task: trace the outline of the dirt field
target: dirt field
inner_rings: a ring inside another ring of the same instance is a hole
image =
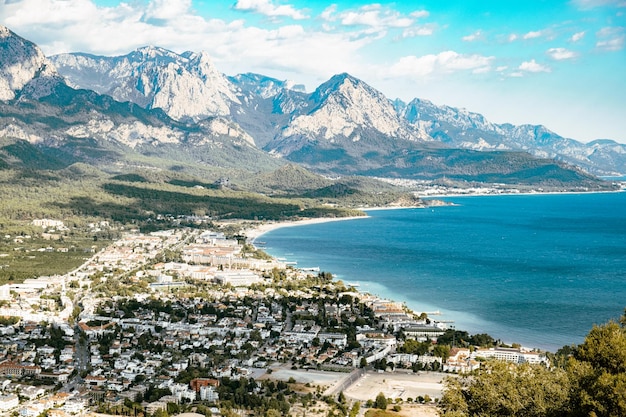
[[[443,387],[442,381],[447,376],[446,374],[429,372],[411,373],[378,373],[368,372],[343,393],[349,398],[364,401],[370,399],[374,400],[380,391],[388,398],[394,399],[399,398],[405,401],[409,398],[416,399],[416,397],[428,395],[431,399],[441,398]]]
[[[316,385],[326,387],[333,385],[348,377],[348,373],[335,372],[312,370],[294,370],[283,367],[281,368],[274,368],[272,373],[264,375],[264,378],[276,380],[288,381],[292,377],[296,382],[304,384],[309,383],[312,385]]]
[[[402,403],[400,412],[391,411],[371,410],[367,410],[364,415],[367,417],[438,417],[439,415],[436,406],[426,405],[419,405],[413,404],[409,405],[403,404]]]

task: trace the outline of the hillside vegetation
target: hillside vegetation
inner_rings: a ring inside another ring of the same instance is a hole
[[[493,361],[485,362],[478,372],[459,378],[449,378],[446,383],[446,391],[442,401],[442,415],[446,417],[502,416],[539,417],[561,416],[568,417],[613,417],[626,415],[626,311],[619,321],[593,327],[581,345],[561,349],[554,358],[554,368],[550,369],[542,365],[523,364],[518,366],[503,362]]]

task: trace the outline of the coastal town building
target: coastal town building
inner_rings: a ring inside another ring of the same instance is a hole
[[[17,395],[13,394],[8,394],[6,395],[0,395],[0,411],[8,411],[13,409],[19,406],[19,398]]]
[[[470,355],[471,359],[476,359],[480,358],[487,359],[491,358],[495,359],[519,364],[523,363],[538,364],[544,363],[545,364],[549,364],[549,360],[545,353],[541,352],[525,350],[521,348],[500,348],[477,349]]]
[[[406,338],[421,341],[428,341],[426,340],[435,341],[439,337],[445,334],[445,329],[434,325],[420,324],[413,324],[406,327],[403,327],[402,330]]]

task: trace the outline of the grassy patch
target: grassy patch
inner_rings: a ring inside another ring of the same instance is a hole
[[[398,412],[389,411],[377,409],[370,409],[365,413],[365,417],[398,417]]]
[[[89,236],[85,233],[79,236],[65,236],[58,240],[49,240],[41,238],[41,232],[37,235],[20,233],[14,235],[4,234],[0,237],[0,285],[10,282],[19,283],[28,278],[32,278],[66,273],[79,266],[96,251],[111,241],[103,239],[94,240],[93,236]]]

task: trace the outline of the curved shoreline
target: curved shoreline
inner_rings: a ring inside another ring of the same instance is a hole
[[[384,279],[378,279],[374,276],[370,276],[366,270],[359,271],[359,264],[362,268],[365,264],[355,262],[351,264],[351,269],[339,269],[335,270],[326,260],[318,259],[312,253],[306,254],[306,243],[301,247],[297,245],[293,247],[288,242],[280,251],[274,244],[273,234],[265,238],[258,238],[264,234],[282,227],[287,227],[352,219],[346,216],[346,218],[314,219],[286,222],[271,222],[263,224],[260,222],[249,222],[247,227],[254,230],[243,234],[251,237],[257,237],[256,242],[262,249],[266,246],[271,249],[271,255],[286,257],[291,261],[295,261],[305,266],[318,265],[318,261],[324,263],[324,265],[319,265],[323,270],[331,272],[337,279],[341,279],[345,282],[353,282],[361,284],[356,288],[362,293],[370,293],[386,299],[406,302],[408,307],[418,312],[424,311],[428,312],[438,310],[443,314],[442,319],[452,319],[456,324],[457,328],[468,331],[471,333],[479,333],[486,332],[508,344],[515,342],[527,346],[537,347],[543,350],[553,351],[561,347],[575,342],[578,343],[579,337],[584,337],[584,334],[578,335],[579,331],[573,331],[574,327],[571,322],[556,312],[554,316],[562,320],[567,320],[563,322],[564,328],[561,330],[560,326],[555,325],[550,334],[537,332],[526,327],[513,326],[512,330],[507,328],[508,322],[494,319],[492,324],[491,317],[471,315],[468,311],[478,311],[469,304],[467,309],[463,308],[461,303],[454,303],[450,304],[442,298],[439,302],[434,302],[434,299],[427,298],[421,299],[410,291],[405,291],[407,286],[399,282],[397,286]],[[282,236],[292,236],[296,238],[299,236],[306,241],[310,232],[317,237],[317,230],[325,231],[320,234],[327,234],[334,235],[333,230],[341,230],[348,234],[339,238],[336,244],[340,246],[351,245],[349,237],[350,230],[354,230],[367,231],[371,228],[375,229],[374,219],[380,216],[384,217],[391,216],[395,218],[396,216],[405,217],[405,214],[392,214],[394,207],[370,207],[362,209],[369,215],[370,223],[354,223],[331,225],[322,225],[305,229],[289,231],[286,229],[277,235],[282,241]],[[562,203],[556,204],[549,196],[545,196],[547,207],[551,210],[563,207],[576,203],[586,207],[590,207],[590,213],[597,213],[593,216],[599,216],[608,210],[602,210],[602,207],[617,209],[618,214],[620,212],[619,207],[616,202],[622,201],[625,193],[621,192],[612,193],[572,193],[570,194],[580,195],[580,198],[569,197],[560,192],[558,195],[563,197]],[[523,200],[525,205],[536,208],[543,219],[547,214],[551,216],[559,213],[553,212],[544,212],[543,203],[538,206],[540,200],[534,201],[535,195]],[[416,211],[412,208],[406,211],[406,216],[425,216],[430,217],[430,213],[424,213],[424,211]],[[378,265],[375,270],[382,276],[387,273],[391,273],[391,269],[383,265]],[[529,259],[528,265],[537,265],[545,267],[541,257]],[[606,320],[603,316],[612,317],[609,312],[605,312],[606,308],[601,307],[601,318],[597,318],[596,322],[600,322]],[[521,200],[507,199],[507,202],[502,201],[502,206],[510,204],[517,206],[521,204]],[[446,215],[442,214],[439,216],[454,216],[460,209],[452,209],[452,214],[450,210],[441,210],[441,214],[445,211]],[[500,206],[500,203],[494,203],[497,199],[491,200],[486,199],[482,201],[489,207],[493,206],[489,201],[494,204],[496,208]],[[579,304],[577,296],[567,300],[567,306]],[[560,263],[567,267],[572,267],[576,266],[570,264],[570,258],[563,258]],[[452,197],[452,200],[459,203],[462,201],[469,204],[469,200],[463,200],[465,196]],[[576,230],[581,229],[588,230],[590,226],[581,224],[575,227]],[[572,210],[572,217],[577,219],[581,216],[573,213],[580,213],[580,209]],[[623,241],[614,243],[619,247],[623,247]],[[475,207],[482,206],[484,203],[477,203],[470,206]],[[438,233],[438,229],[428,229],[429,234],[430,232]],[[596,286],[594,283],[594,288],[600,288],[604,290],[605,286]],[[349,260],[339,262],[340,266],[344,263],[349,263]],[[621,218],[622,214],[609,215]],[[507,284],[502,281],[501,287],[505,288]],[[500,240],[496,239],[493,244],[499,244]],[[517,198],[517,196],[504,196],[505,198],[512,197]],[[385,214],[384,213],[386,209],[392,210]],[[443,270],[442,277],[446,275],[445,270]],[[618,263],[623,266],[623,259]],[[536,299],[531,299],[531,302],[537,302]],[[569,292],[570,287],[566,285],[566,288]],[[549,227],[548,229],[552,230],[556,227]],[[316,248],[310,248],[314,253]],[[602,298],[607,298],[607,300],[612,297],[608,296]],[[615,234],[611,231],[611,237]],[[586,234],[580,234],[581,238]],[[335,251],[331,251],[334,257]],[[436,315],[434,319],[440,319]],[[382,285],[371,285],[378,283]],[[356,217],[359,218],[369,218],[367,217]],[[551,309],[552,304],[548,303]],[[457,201],[453,198],[459,198]],[[410,207],[401,207],[404,209]],[[398,291],[401,287],[402,291]],[[267,242],[260,242],[266,240]]]
[[[274,230],[286,227],[293,227],[324,223],[337,221],[341,221],[361,219],[367,219],[371,216],[366,215],[364,216],[355,216],[331,218],[319,218],[290,221],[279,221],[262,223],[244,231],[249,243],[254,244],[254,241],[264,234]]]
[[[249,239],[250,243],[254,244],[254,240],[258,238],[264,234],[277,229],[287,227],[293,227],[339,221],[344,221],[362,219],[367,219],[371,217],[367,213],[369,211],[388,210],[411,209],[422,209],[432,207],[430,204],[425,206],[397,206],[375,207],[361,207],[357,209],[367,214],[363,216],[333,217],[329,217],[311,218],[299,220],[274,221],[261,223],[253,226],[252,228],[245,230],[245,236]],[[434,206],[451,206],[455,204],[442,204]]]

